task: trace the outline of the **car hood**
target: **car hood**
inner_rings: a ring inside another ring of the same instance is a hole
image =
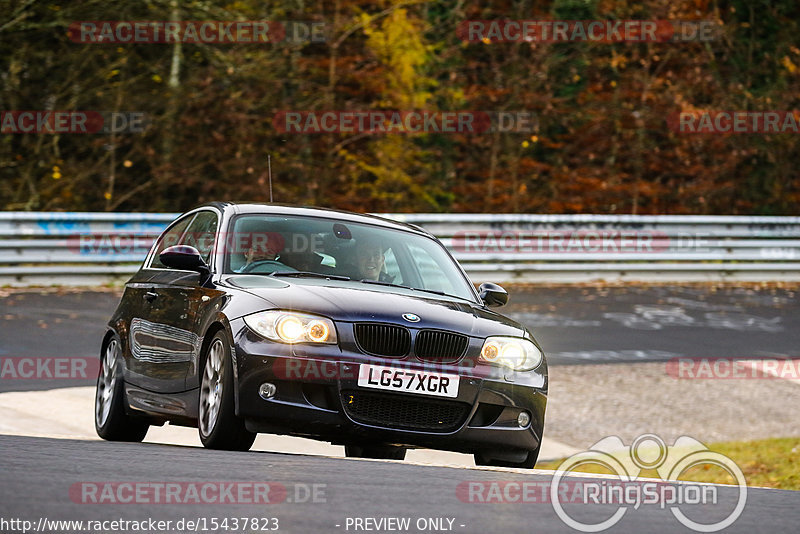
[[[259,297],[265,301],[264,309],[274,308],[319,314],[335,320],[352,322],[363,321],[403,324],[413,328],[432,328],[456,331],[476,337],[495,335],[524,336],[524,329],[519,323],[479,305],[458,299],[445,297],[412,290],[324,279],[281,279],[265,276],[241,275],[227,278],[224,283]],[[402,318],[403,314],[415,314],[420,318],[419,322],[410,322]]]

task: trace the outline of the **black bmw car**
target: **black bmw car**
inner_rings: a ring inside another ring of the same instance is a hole
[[[258,433],[286,434],[320,439],[343,445],[348,456],[403,459],[408,448],[421,447],[472,453],[478,465],[534,467],[543,432],[548,382],[545,357],[529,329],[489,309],[506,303],[508,295],[499,285],[485,283],[477,290],[437,238],[418,227],[372,216],[330,210],[263,204],[211,203],[180,216],[157,239],[139,271],[126,284],[124,294],[103,338],[95,407],[96,432],[106,440],[142,441],[150,425],[174,424],[197,427],[204,447],[247,451]]]

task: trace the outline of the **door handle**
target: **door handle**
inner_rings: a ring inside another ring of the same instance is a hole
[[[158,296],[158,293],[149,291],[143,295],[143,298],[147,301],[152,303]]]

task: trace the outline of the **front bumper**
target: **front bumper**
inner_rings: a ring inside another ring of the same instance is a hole
[[[338,346],[288,345],[266,341],[235,320],[231,325],[234,332],[234,354],[237,376],[237,416],[244,418],[248,429],[255,432],[286,434],[314,438],[341,444],[390,444],[471,453],[488,450],[532,450],[539,447],[543,430],[547,387],[546,364],[537,370],[523,373],[512,373],[496,367],[482,366],[465,371],[463,366],[438,365],[436,369],[412,359],[388,359],[343,350]],[[445,398],[358,387],[359,368],[364,364],[369,364],[459,374],[460,381],[457,398]],[[267,381],[278,387],[275,396],[267,400],[259,396],[259,387]],[[521,429],[516,418],[523,409],[531,415],[531,422]]]

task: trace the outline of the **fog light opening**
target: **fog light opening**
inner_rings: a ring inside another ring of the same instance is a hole
[[[274,384],[270,383],[263,383],[259,388],[258,393],[261,398],[265,400],[271,399],[276,394],[277,388]]]
[[[531,420],[531,415],[527,411],[523,411],[518,414],[517,421],[519,427],[523,428],[528,426]]]

